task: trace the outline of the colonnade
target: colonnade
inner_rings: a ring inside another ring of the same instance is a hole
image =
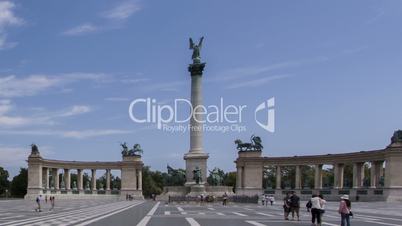
[[[122,197],[129,195],[136,198],[143,198],[142,193],[142,170],[143,164],[140,156],[123,156],[123,161],[109,162],[90,162],[66,161],[43,159],[38,152],[33,152],[28,158],[28,185],[26,199],[34,199],[37,195],[44,194],[61,195],[67,198],[82,197],[86,195],[109,195],[119,195]],[[118,192],[111,188],[111,170],[119,170],[121,173],[121,188]],[[101,187],[97,187],[97,171],[105,170],[106,178],[106,183]],[[84,170],[90,170],[91,174],[89,180],[90,184],[84,185]],[[76,184],[71,180],[71,174],[76,171],[77,175]],[[62,172],[62,178],[60,181],[59,174],[60,169]]]
[[[316,193],[325,193],[335,200],[339,200],[339,195],[348,194],[355,197],[362,196],[366,201],[374,200],[378,201],[383,200],[402,200],[402,156],[402,131],[398,131],[392,138],[392,143],[383,149],[370,151],[364,151],[339,154],[314,155],[310,156],[274,157],[263,157],[261,151],[238,151],[238,157],[235,162],[237,167],[236,188],[236,193],[240,195],[260,195],[264,191],[263,186],[264,170],[268,167],[275,172],[276,187],[267,190],[280,197],[290,189],[307,196]],[[285,168],[289,169],[291,166],[294,171],[294,179],[292,178],[293,187],[288,186],[282,187],[282,183],[283,177],[282,173]],[[305,182],[303,170],[304,166],[312,166],[314,170],[314,179],[313,188],[310,180],[309,186],[303,185],[302,181]],[[327,183],[323,188],[323,171],[327,167],[333,167],[333,182]],[[352,177],[348,180],[345,179],[345,165],[353,167]],[[369,173],[365,172],[365,163],[370,165]],[[371,180],[369,184],[365,183],[367,177]],[[343,181],[349,181],[346,187]],[[269,180],[273,181],[273,177]]]

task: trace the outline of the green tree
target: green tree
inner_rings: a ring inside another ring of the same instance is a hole
[[[23,197],[27,192],[28,174],[28,172],[26,168],[20,168],[20,170],[19,174],[14,177],[11,183],[10,189],[11,191],[12,196],[17,197]]]
[[[9,187],[9,183],[8,179],[9,175],[8,171],[6,170],[2,167],[0,167],[0,195],[6,194],[5,193],[6,189],[10,188]]]
[[[152,193],[157,195],[162,193],[163,189],[163,177],[161,172],[157,171],[153,172],[154,171],[151,171],[149,166],[144,166],[142,172],[142,183],[143,195],[146,197],[150,197]]]

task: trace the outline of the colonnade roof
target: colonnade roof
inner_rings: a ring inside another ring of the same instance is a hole
[[[297,156],[279,157],[266,157],[248,156],[242,157],[242,155],[239,151],[239,156],[235,163],[240,164],[245,164],[243,163],[251,164],[253,163],[267,165],[280,165],[284,166],[301,165],[321,165],[319,164],[327,165],[325,164],[331,165],[341,163],[358,163],[378,161],[384,161],[386,157],[387,149],[376,150],[355,152],[334,154],[312,155]]]
[[[65,169],[88,169],[103,170],[107,169],[114,170],[120,170],[124,167],[132,167],[139,168],[143,165],[142,161],[113,161],[115,162],[109,161],[69,161],[61,160],[43,159],[39,159],[39,160],[42,165],[42,167],[52,168]]]

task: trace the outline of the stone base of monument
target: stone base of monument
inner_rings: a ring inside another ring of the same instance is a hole
[[[211,186],[207,184],[203,184],[205,185],[179,186],[165,186],[164,189],[163,194],[162,194],[156,198],[158,198],[158,200],[163,200],[167,201],[170,195],[170,197],[197,197],[202,194],[206,196],[209,196],[222,197],[225,193],[230,196],[236,195],[233,192],[232,187],[228,186]]]
[[[202,195],[207,195],[206,193],[206,189],[204,184],[195,184],[190,187],[190,193],[187,194],[187,196],[191,196],[194,197]]]
[[[130,195],[133,199],[138,200],[143,200],[144,198],[143,193],[142,195],[142,191],[138,190],[121,190],[120,193],[120,199],[121,199],[125,200],[127,195]]]

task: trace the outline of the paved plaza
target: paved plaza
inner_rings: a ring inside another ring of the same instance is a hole
[[[178,226],[182,225],[199,226],[221,226],[225,225],[242,226],[251,225],[260,226],[311,225],[309,213],[301,207],[301,221],[284,221],[280,202],[268,207],[255,204],[237,204],[231,203],[227,206],[223,206],[218,203],[201,205],[197,204],[167,204],[163,202],[139,201],[81,200],[59,200],[56,204],[54,211],[49,211],[49,204],[44,204],[43,212],[34,212],[35,203],[24,200],[12,200],[8,201],[0,201],[0,225],[14,226],[21,225],[39,226],[74,225],[105,225],[117,225],[160,226],[167,225]],[[355,216],[352,220],[352,226],[372,226],[379,225],[402,226],[402,204],[378,202],[374,203],[361,203],[352,203]],[[340,225],[337,210],[338,203],[330,202],[327,206],[323,225],[332,226]]]

